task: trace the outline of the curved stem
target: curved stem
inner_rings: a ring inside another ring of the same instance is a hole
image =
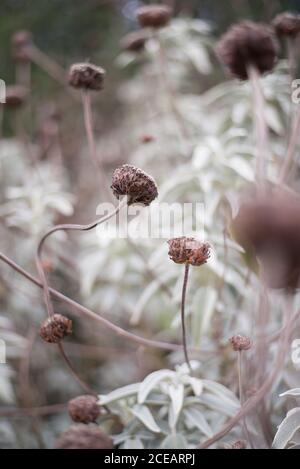
[[[42,257],[43,247],[45,242],[50,235],[58,231],[67,231],[71,230],[88,231],[96,227],[100,224],[106,221],[116,215],[125,204],[127,204],[126,196],[119,204],[117,208],[105,216],[100,219],[93,222],[89,224],[85,225],[68,224],[58,225],[50,229],[41,239],[38,246],[36,258],[36,262],[37,268],[43,287],[44,299],[47,311],[49,317],[53,316],[54,312],[53,307],[51,300],[49,287],[45,270],[42,261]],[[83,382],[76,372],[70,361],[67,357],[64,350],[63,345],[59,342],[58,347],[60,352],[66,364],[70,370],[72,374],[79,382],[88,392],[93,392],[89,386]]]
[[[189,264],[187,263],[186,262],[185,267],[184,278],[182,291],[181,310],[182,335],[183,347],[184,352],[185,360],[191,373],[192,373],[192,369],[190,363],[188,355],[186,339],[185,315],[185,306],[186,292],[188,280],[189,270]]]
[[[137,344],[169,351],[179,351],[183,349],[181,345],[158,341],[141,337],[133,333],[129,332],[89,309],[81,305],[75,301],[56,290],[50,287],[49,290],[50,294],[57,299],[69,305],[77,313],[95,321],[101,324],[112,331],[118,336],[133,342]],[[43,283],[35,277],[33,276],[9,258],[2,253],[0,253],[0,259],[28,280],[40,288],[43,288]],[[199,352],[199,349],[193,348],[192,351]]]

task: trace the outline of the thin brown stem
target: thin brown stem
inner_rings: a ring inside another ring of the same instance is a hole
[[[296,147],[298,143],[299,139],[300,123],[300,109],[297,109],[293,117],[291,133],[286,154],[282,164],[279,176],[279,181],[278,181],[280,185],[284,184],[289,175],[290,170],[292,165]]]
[[[240,350],[238,353],[237,364],[238,362],[238,378],[239,394],[239,398],[241,406],[243,405],[244,400],[243,385],[242,360],[242,356],[243,352]],[[252,449],[254,448],[247,424],[246,420],[246,416],[244,416],[243,421],[243,423],[245,435]]]
[[[189,273],[189,264],[187,263],[186,262],[185,267],[184,278],[182,291],[181,308],[181,312],[182,334],[183,348],[185,359],[185,360],[190,371],[190,373],[192,373],[192,369],[190,363],[188,355],[186,337],[185,315],[185,303],[187,286]]]
[[[257,69],[255,65],[249,65],[248,70],[248,74],[253,94],[253,109],[255,129],[256,151],[256,176],[258,185],[260,189],[264,187],[267,177],[267,161],[269,157],[268,136],[268,127],[266,122],[265,109],[265,101],[261,84],[259,71]]]
[[[65,303],[71,307],[76,314],[82,315],[99,323],[114,332],[118,336],[128,340],[137,344],[169,351],[181,351],[182,347],[181,345],[158,341],[144,338],[127,331],[119,326],[116,325],[107,319],[87,308],[81,305],[75,301],[54,289],[50,287],[49,290],[50,294],[55,298]],[[0,253],[0,259],[5,263],[34,284],[40,288],[43,288],[43,284],[40,280],[33,276],[9,258],[2,253]],[[199,352],[199,349],[193,347],[192,351]]]
[[[87,225],[81,225],[69,224],[59,225],[52,228],[43,236],[39,243],[37,251],[36,259],[36,263],[39,275],[42,282],[43,286],[44,299],[47,311],[49,317],[53,316],[54,311],[50,295],[49,284],[48,286],[47,276],[43,264],[42,259],[43,247],[45,242],[50,235],[58,231],[67,231],[71,230],[88,231],[94,228],[108,220],[118,213],[122,207],[127,204],[127,200],[125,197],[114,210],[105,216],[100,219],[93,222]],[[58,347],[60,352],[66,364],[70,370],[72,374],[84,388],[86,390],[93,393],[90,388],[78,375],[70,361],[67,357],[64,350],[63,345],[59,342]]]

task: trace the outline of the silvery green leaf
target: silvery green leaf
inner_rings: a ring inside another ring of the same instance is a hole
[[[144,446],[142,442],[139,438],[130,438],[126,440],[122,446],[122,449],[144,449]]]
[[[169,425],[171,429],[175,428],[177,421],[183,405],[184,395],[184,388],[183,384],[180,384],[176,385],[170,384],[168,388],[168,393],[170,397],[171,401],[169,415]]]
[[[168,378],[173,378],[175,374],[174,372],[170,370],[163,369],[152,373],[146,377],[142,383],[140,383],[140,385],[138,393],[138,403],[140,404],[144,403],[147,397],[152,390],[157,387],[160,382],[160,381],[164,380]]]
[[[213,432],[210,426],[204,416],[202,412],[198,409],[194,407],[192,407],[192,408],[184,410],[184,413],[187,425],[191,427],[192,428],[198,428],[203,434],[209,438],[213,435]]]
[[[300,397],[300,388],[293,388],[295,389],[291,389],[285,392],[280,394],[280,397],[290,396],[293,397]]]
[[[239,400],[233,392],[221,384],[214,381],[203,379],[205,380],[202,380],[204,388],[220,397],[224,402],[228,402],[231,406],[238,409],[240,407],[240,403]]]
[[[203,384],[202,380],[194,377],[190,377],[190,375],[187,379],[193,390],[195,396],[197,396],[197,397],[201,395],[203,390]]]
[[[99,403],[101,403],[101,405],[105,405],[117,400],[127,398],[135,395],[139,392],[140,383],[134,383],[129,385],[128,385],[115,390],[110,393],[106,395],[99,395]]]
[[[153,416],[147,406],[136,404],[131,410],[132,414],[137,418],[150,430],[155,433],[159,433],[162,431],[161,430],[155,421]]]
[[[162,450],[163,449],[187,449],[188,445],[188,444],[185,438],[182,434],[174,434],[167,436],[163,441],[161,445]]]
[[[294,435],[300,428],[300,408],[295,408],[288,412],[285,418],[279,426],[276,434],[274,439],[272,447],[276,449],[284,449],[292,439]]]

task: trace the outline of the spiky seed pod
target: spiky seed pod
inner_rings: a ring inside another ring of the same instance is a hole
[[[96,425],[90,425],[78,424],[70,427],[59,437],[55,445],[56,449],[113,449],[113,442],[111,438],[106,434]]]
[[[273,21],[273,25],[277,35],[280,37],[286,37],[295,38],[300,32],[300,14],[294,14],[289,12],[285,12],[276,16]]]
[[[139,52],[143,50],[147,41],[149,37],[148,33],[143,30],[139,30],[141,31],[135,31],[128,34],[123,37],[120,42],[120,46],[122,50],[124,50],[132,52]]]
[[[240,335],[235,335],[229,339],[229,341],[231,344],[234,351],[243,351],[248,350],[251,348],[252,344],[251,340],[249,337]]]
[[[71,86],[77,89],[89,90],[100,91],[103,87],[105,73],[106,73],[104,69],[93,64],[89,63],[77,63],[70,66],[68,81]]]
[[[23,30],[21,30],[13,34],[11,41],[12,45],[12,53],[15,60],[23,61],[28,62],[26,61],[30,61],[30,55],[28,51],[28,50],[32,45],[32,35],[29,31]]]
[[[22,106],[25,102],[28,95],[28,89],[21,85],[12,85],[6,87],[6,100],[5,104],[10,107],[13,108],[18,108]]]
[[[60,314],[54,314],[54,315],[46,319],[40,328],[39,333],[40,337],[47,343],[58,343],[68,335],[72,334],[72,321],[66,317]]]
[[[79,423],[85,423],[83,424],[94,423],[100,415],[100,409],[97,403],[98,401],[96,396],[90,395],[83,395],[75,398],[69,401],[68,406],[68,411],[70,416],[74,422]]]
[[[147,206],[158,196],[158,191],[154,179],[142,170],[130,164],[125,164],[115,170],[113,174],[111,187],[115,196],[119,199],[121,197],[126,195],[128,198],[128,205],[137,204],[141,204]]]
[[[244,21],[232,26],[223,36],[218,43],[216,51],[220,60],[230,72],[234,76],[242,80],[248,80],[248,69],[249,65],[254,65],[261,74],[271,71],[274,67],[277,58],[278,46],[277,41],[272,29],[268,25],[255,23],[250,21]]]
[[[137,19],[141,27],[147,27],[160,28],[166,26],[169,22],[173,13],[172,8],[166,5],[153,4],[151,5],[143,6],[138,8],[136,12]]]
[[[206,263],[210,256],[210,251],[211,249],[209,244],[200,241],[192,237],[184,237],[174,238],[168,241],[169,246],[169,250],[168,254],[171,260],[172,260],[176,263],[182,264],[184,263],[189,264],[195,266],[200,266]]]

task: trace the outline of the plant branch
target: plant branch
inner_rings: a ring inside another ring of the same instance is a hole
[[[187,263],[186,262],[185,267],[184,278],[182,291],[181,308],[181,312],[182,334],[183,347],[185,359],[191,374],[192,373],[192,369],[190,363],[188,355],[186,339],[185,315],[185,304],[187,285],[188,281],[189,269],[189,264]]]

